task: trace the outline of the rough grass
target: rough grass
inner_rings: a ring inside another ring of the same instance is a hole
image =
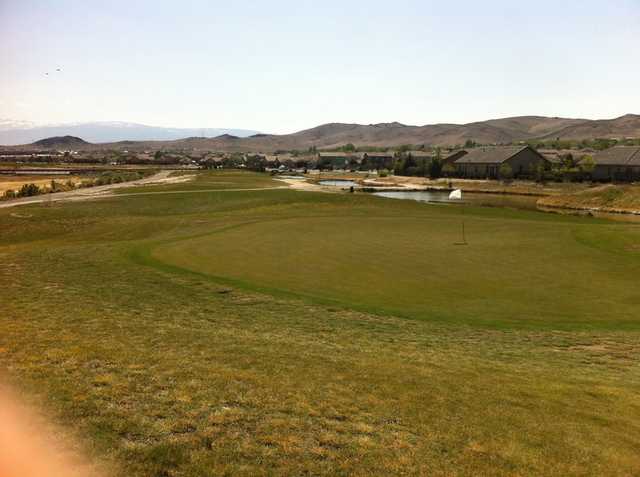
[[[380,247],[371,252],[369,244],[387,240],[409,225],[404,218],[457,226],[459,210],[369,197],[274,190],[259,192],[220,192],[114,198],[46,207],[24,207],[20,218],[0,210],[0,303],[0,364],[20,388],[45,401],[58,418],[83,436],[94,457],[111,462],[116,475],[250,475],[634,475],[640,470],[639,336],[627,314],[637,303],[612,304],[593,329],[583,319],[558,327],[557,317],[530,327],[501,315],[498,325],[467,319],[407,319],[379,312],[356,311],[358,299],[339,296],[320,278],[311,296],[278,282],[265,285],[252,274],[239,284],[224,266],[219,281],[204,271],[197,273],[170,265],[144,262],[152,257],[168,258],[163,248],[213,237],[241,240],[241,231],[252,232],[257,249],[285,260],[307,228],[332,236],[336,221],[354,220],[366,232],[352,236],[373,260],[380,255]],[[534,239],[557,231],[558,247],[587,247],[614,260],[594,277],[605,285],[637,260],[632,250],[636,230],[632,225],[498,210],[468,209],[469,219],[488,221],[494,228],[529,227]],[[213,173],[198,181],[252,184],[253,174]],[[295,261],[291,274],[307,263],[322,267],[320,254]],[[224,264],[233,249],[223,248],[213,256]],[[522,257],[532,253],[546,267],[536,248],[521,246]],[[563,230],[584,230],[572,244]],[[255,260],[259,253],[247,255],[257,270],[269,264]],[[271,236],[280,225],[282,250]],[[317,290],[329,290],[331,299],[317,299]],[[388,227],[382,217],[404,216]],[[471,274],[476,266],[472,260],[461,270]],[[568,259],[590,260],[568,250]],[[380,271],[393,267],[392,262],[380,261]],[[419,261],[404,266],[407,271],[424,265]],[[479,314],[493,304],[477,302]],[[367,216],[377,225],[373,231],[366,227]],[[345,273],[336,273],[335,282],[346,280]],[[274,293],[256,291],[273,286]],[[166,186],[176,192],[182,185]]]
[[[607,184],[571,194],[566,194],[543,198],[539,202],[542,206],[561,207],[579,209],[590,209],[608,211],[634,212],[640,213],[640,186],[636,185],[617,185]]]

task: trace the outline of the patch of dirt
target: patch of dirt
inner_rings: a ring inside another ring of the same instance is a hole
[[[309,191],[325,191],[326,188],[314,183],[309,182],[305,179],[285,179],[275,178],[279,181],[284,182],[291,188],[296,190]]]
[[[148,185],[161,185],[181,183],[191,180],[196,176],[192,175],[172,175],[172,171],[161,171],[152,176],[135,181],[119,183],[80,189],[66,192],[62,192],[51,194],[45,194],[31,197],[21,198],[0,202],[0,208],[5,208],[28,204],[35,204],[44,202],[75,201],[90,200],[103,197],[108,197],[113,195],[113,190]]]
[[[591,351],[604,352],[608,351],[607,345],[603,344],[591,344],[589,345],[576,345],[565,348],[569,351]]]

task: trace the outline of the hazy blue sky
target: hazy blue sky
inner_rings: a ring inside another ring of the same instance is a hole
[[[240,127],[272,132],[290,132],[328,122],[372,123],[397,121],[419,125],[440,122],[467,122],[498,117],[531,114],[608,119],[629,112],[640,113],[640,0],[441,1],[419,0],[232,1],[0,0],[0,117],[45,122],[70,122],[92,120],[117,120],[181,127]]]

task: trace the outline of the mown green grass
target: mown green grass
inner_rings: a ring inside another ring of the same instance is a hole
[[[346,196],[339,196],[330,203],[335,208],[329,213],[299,204],[292,200],[286,209],[268,205],[263,212],[225,229],[213,228],[211,234],[200,232],[191,238],[172,239],[158,244],[143,244],[138,258],[150,265],[197,272],[244,288],[338,304],[365,311],[413,318],[503,326],[600,327],[637,327],[640,307],[640,288],[629,286],[637,279],[640,260],[640,227],[587,220],[576,220],[523,211],[482,209],[463,210],[445,206],[427,206],[412,203],[390,204],[388,200],[368,197],[352,200]],[[468,245],[460,247],[462,221],[465,226]]]
[[[640,382],[637,286],[637,229],[632,225],[499,209],[466,209],[470,246],[456,246],[461,209],[358,196],[270,190],[129,196],[79,203],[0,210],[0,331],[0,364],[27,394],[41,398],[57,418],[83,436],[92,456],[110,463],[119,475],[634,475],[640,468]],[[194,184],[165,186],[156,191],[188,189],[224,182],[227,189],[275,186],[268,177],[242,173],[203,174]],[[602,303],[590,296],[598,286]]]

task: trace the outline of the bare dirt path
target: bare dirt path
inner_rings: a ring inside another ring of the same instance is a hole
[[[276,176],[275,180],[286,183],[288,188],[291,188],[296,190],[315,191],[321,191],[323,186],[309,182],[307,182],[306,178],[302,179],[298,179],[278,178]]]
[[[157,174],[140,180],[94,187],[52,194],[46,194],[30,197],[16,199],[0,202],[0,208],[6,208],[16,206],[49,202],[90,200],[102,198],[114,197],[113,191],[117,189],[134,187],[148,185],[162,185],[180,183],[190,181],[195,175],[169,176],[174,171],[162,171]],[[134,192],[116,195],[119,197],[147,195],[187,194],[198,193],[223,192],[254,191],[289,189],[290,184],[281,186],[260,188],[201,189],[194,190],[162,191],[148,191]]]
[[[167,191],[159,191],[137,192],[121,194],[116,195],[119,197],[131,196],[150,195],[186,194],[199,193],[224,192],[253,191],[278,190],[284,189],[288,189],[288,186],[279,186],[275,187],[253,188],[240,188],[218,189],[205,189],[189,190]]]
[[[185,182],[192,179],[194,175],[171,176],[172,171],[161,171],[152,176],[134,181],[80,189],[66,192],[60,192],[52,194],[44,194],[36,196],[14,199],[0,202],[0,208],[7,208],[21,205],[34,204],[46,202],[71,201],[89,200],[104,197],[113,196],[112,191],[117,189],[124,188],[148,185],[161,185]]]

